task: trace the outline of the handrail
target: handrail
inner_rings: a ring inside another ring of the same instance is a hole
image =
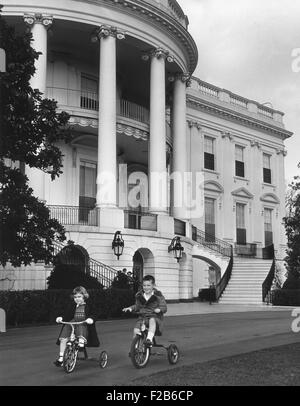
[[[274,244],[272,244],[270,250],[271,251],[273,252],[273,259],[271,267],[267,276],[262,284],[262,301],[265,302],[268,295],[271,290],[272,285],[274,280],[275,274],[276,265],[276,261],[274,249]]]
[[[64,106],[68,106],[81,109],[97,111],[99,110],[99,94],[95,92],[88,91],[77,89],[67,88],[51,87],[47,87],[47,98],[54,98],[60,104]],[[130,101],[123,99],[119,99],[117,105],[117,114],[123,117],[135,120],[142,123],[149,124],[150,116],[149,110],[143,106]]]
[[[104,287],[105,288],[109,288],[111,285],[114,279],[117,275],[118,271],[113,268],[98,261],[90,258],[89,260],[88,269],[90,276],[95,277]]]
[[[93,209],[95,208],[84,206],[78,206],[56,205],[48,205],[47,207],[49,208],[51,217],[56,219],[63,225],[81,225],[94,226],[98,226],[99,224],[98,212]]]
[[[96,260],[89,258],[87,265],[87,274],[95,278],[102,284],[104,288],[109,288],[111,285],[114,279],[117,275],[118,271],[111,267]],[[54,255],[57,255],[64,248],[68,246],[60,243],[56,241],[53,242],[54,250]]]
[[[232,256],[232,252],[233,248],[232,245],[224,241],[217,238],[216,237],[196,228],[196,227],[193,226],[193,240],[207,248],[217,252],[225,256],[230,257]]]
[[[233,262],[233,248],[232,250],[231,257],[225,272],[222,277],[221,279],[216,286],[215,289],[216,300],[218,301],[225,289],[230,279],[232,274]]]

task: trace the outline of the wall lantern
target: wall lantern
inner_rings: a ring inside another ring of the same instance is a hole
[[[175,236],[171,242],[171,243],[168,248],[168,252],[169,252],[173,251],[174,255],[174,258],[177,259],[177,263],[182,258],[184,249],[180,242],[180,237],[176,236]]]
[[[112,242],[112,248],[114,251],[115,256],[116,254],[118,261],[119,259],[119,257],[123,254],[124,244],[124,243],[121,232],[119,231],[117,231],[114,236],[114,238]]]

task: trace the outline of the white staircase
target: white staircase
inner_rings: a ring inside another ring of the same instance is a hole
[[[233,264],[232,274],[228,284],[219,300],[219,304],[250,304],[259,305],[263,304],[262,297],[262,284],[267,276],[272,264],[272,260],[253,259],[247,258],[234,257]]]

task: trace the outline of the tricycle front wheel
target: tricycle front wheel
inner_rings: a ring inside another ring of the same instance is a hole
[[[66,373],[71,373],[74,369],[76,364],[78,351],[73,343],[72,345],[67,345],[67,346],[64,352],[63,359],[63,367]]]
[[[133,340],[131,345],[130,354],[131,360],[133,364],[136,368],[140,369],[145,367],[149,361],[150,355],[150,349],[145,344],[145,339],[143,336],[137,335]]]

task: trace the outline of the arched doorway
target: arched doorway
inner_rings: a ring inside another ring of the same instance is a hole
[[[145,248],[139,248],[135,253],[133,257],[133,276],[136,282],[135,289],[136,290],[140,289],[142,285],[142,280],[144,275],[148,275],[149,274],[155,277],[154,257],[152,253],[149,249]]]
[[[211,285],[217,285],[221,278],[221,270],[220,266],[210,259],[201,255],[193,255],[192,262],[193,260],[193,297],[196,298],[198,297],[199,290],[205,290],[209,289]]]
[[[70,242],[67,246],[62,249],[56,256],[54,261],[55,267],[59,266],[63,266],[66,268],[73,269],[80,272],[89,274],[89,265],[88,267],[89,260],[89,256],[87,251],[83,247],[79,245],[75,245],[74,243]]]
[[[85,248],[79,245],[75,245],[73,242],[69,242],[56,256],[53,262],[54,267],[51,273],[47,279],[48,289],[72,289],[77,286],[83,286],[88,289],[98,289],[104,287],[97,278],[90,275],[89,262],[89,255]]]

